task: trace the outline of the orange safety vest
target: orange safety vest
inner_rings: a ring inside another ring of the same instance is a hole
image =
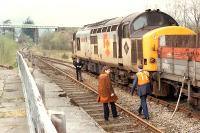
[[[142,85],[146,84],[150,82],[149,77],[149,72],[145,71],[143,71],[136,73],[136,74],[138,78],[138,85]]]

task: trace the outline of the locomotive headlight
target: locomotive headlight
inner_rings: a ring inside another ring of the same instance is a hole
[[[156,59],[151,57],[150,59],[150,63],[155,63],[156,61]]]

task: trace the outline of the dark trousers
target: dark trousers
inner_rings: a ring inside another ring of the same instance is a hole
[[[140,114],[143,110],[143,113],[145,117],[149,117],[147,103],[146,101],[147,95],[142,95],[144,96],[140,96],[141,102],[138,112],[139,111]]]
[[[109,116],[109,110],[108,103],[103,103],[104,113],[104,119],[107,120],[108,120]],[[110,102],[111,106],[112,113],[113,117],[117,117],[117,112],[116,107],[114,102]]]
[[[80,69],[76,69],[76,72],[77,80],[82,81],[81,69],[80,71]]]

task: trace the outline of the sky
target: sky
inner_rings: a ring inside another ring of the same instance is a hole
[[[135,12],[141,12],[148,8],[165,10],[167,0],[2,0],[0,6],[0,25],[4,20],[10,19],[13,24],[22,24],[28,16],[34,21],[35,25],[59,26],[72,27],[81,27],[86,24],[92,23],[106,19],[111,18],[125,16]]]

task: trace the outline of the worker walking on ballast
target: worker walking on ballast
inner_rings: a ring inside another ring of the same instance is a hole
[[[138,73],[137,71],[135,78],[134,76],[133,86],[131,90],[131,95],[133,95],[133,93],[136,87],[137,87],[137,92],[139,97],[140,97],[141,101],[140,108],[139,106],[138,112],[141,116],[141,114],[143,110],[144,118],[145,119],[149,120],[149,116],[148,109],[146,99],[149,94],[151,94],[151,85],[149,76],[149,72],[143,70],[143,66],[141,65],[139,65],[138,68]]]
[[[117,111],[115,103],[116,102],[118,98],[115,93],[113,88],[112,87],[109,75],[111,71],[109,67],[105,66],[104,66],[101,73],[99,77],[98,92],[98,96],[97,101],[101,103],[103,103],[104,115],[105,122],[106,121],[110,120],[109,119],[109,109],[108,104],[109,102],[111,106],[111,110],[112,112],[113,118],[117,118],[119,115],[118,116]]]

